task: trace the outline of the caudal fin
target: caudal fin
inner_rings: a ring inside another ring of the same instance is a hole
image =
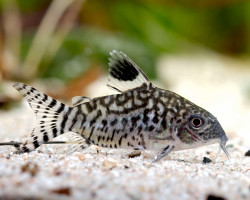
[[[13,87],[17,89],[23,96],[28,102],[30,106],[36,114],[36,123],[35,127],[32,132],[31,136],[25,143],[21,145],[19,151],[20,153],[24,152],[28,152],[33,150],[37,148],[45,142],[49,141],[57,136],[66,132],[65,128],[65,124],[67,119],[66,114],[70,108],[64,104],[54,99],[34,88],[28,85],[21,83],[16,83]]]

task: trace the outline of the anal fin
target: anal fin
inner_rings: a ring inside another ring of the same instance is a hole
[[[68,154],[71,154],[75,152],[80,152],[82,151],[92,145],[91,144],[91,143],[84,138],[82,136],[78,134],[73,132],[68,132],[70,133],[67,133],[68,140],[67,142],[69,145],[68,150]]]

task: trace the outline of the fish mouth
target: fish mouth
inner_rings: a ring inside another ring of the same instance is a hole
[[[230,162],[230,159],[231,157],[226,148],[226,144],[229,139],[228,138],[226,135],[225,131],[223,130],[219,123],[218,122],[216,129],[218,131],[216,131],[220,137],[219,136],[220,140],[220,143],[219,141],[220,147],[223,151]]]
[[[220,148],[222,149],[226,156],[229,161],[230,161],[230,159],[231,157],[226,148],[226,144],[228,140],[228,138],[224,132],[223,132],[222,136],[220,138]],[[206,143],[203,139],[192,132],[191,130],[187,129],[187,130],[191,136],[195,141],[200,141],[204,143]]]
[[[223,130],[222,131],[220,135],[220,147],[223,151],[230,162],[230,159],[231,157],[226,148],[226,144],[228,140],[228,138]],[[195,142],[200,141],[204,143],[206,143],[206,141],[205,141],[200,137],[194,133],[193,132],[191,129],[187,128],[186,129],[191,136],[192,138]]]

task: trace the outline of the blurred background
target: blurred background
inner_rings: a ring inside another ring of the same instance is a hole
[[[244,141],[249,140],[250,98],[250,0],[244,0],[139,0],[128,1],[116,0],[24,0],[1,0],[0,7],[0,110],[11,110],[21,98],[12,87],[13,81],[21,81],[32,85],[57,99],[68,101],[74,96],[83,95],[94,97],[114,93],[106,88],[109,52],[114,49],[122,51],[134,60],[157,86],[174,91],[212,112],[219,120],[231,138],[238,136]]]

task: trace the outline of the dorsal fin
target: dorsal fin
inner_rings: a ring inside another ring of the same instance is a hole
[[[91,98],[83,96],[76,96],[72,98],[72,104],[74,107],[83,103],[88,102],[92,99]]]
[[[122,52],[118,52],[114,50],[110,52],[111,57],[109,59],[109,65],[110,69],[109,74],[107,86],[120,92],[124,92],[131,89],[143,87],[148,88],[152,87],[152,83],[150,82],[148,78],[136,64],[126,55]]]

